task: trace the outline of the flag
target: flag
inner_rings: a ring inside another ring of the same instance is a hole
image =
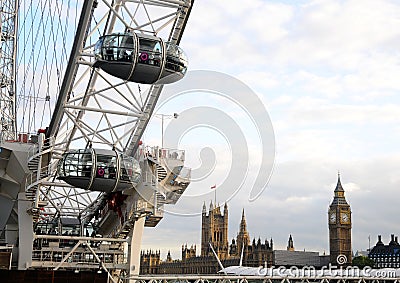
[[[212,189],[216,189],[216,185],[215,185],[210,188]]]

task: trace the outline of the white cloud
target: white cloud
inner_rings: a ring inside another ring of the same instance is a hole
[[[304,108],[296,106],[292,108],[291,113],[293,120],[298,122],[301,121],[307,122],[311,124],[317,123],[322,124],[322,123],[327,124],[331,123],[335,124],[342,123],[350,123],[354,125],[361,124],[367,124],[371,125],[398,123],[400,119],[399,110],[400,112],[400,106],[395,104],[383,105],[346,105],[322,104],[317,107],[309,107],[305,106]],[[301,106],[305,103],[299,102]]]
[[[342,69],[358,69],[363,60],[368,57],[369,51],[376,49],[393,50],[393,41],[398,41],[399,29],[399,23],[395,15],[399,11],[399,7],[390,1],[341,1],[313,1],[297,10],[296,24],[287,38],[279,47],[278,52],[280,61],[291,64],[298,63],[308,66],[315,63],[322,64]]]
[[[238,77],[260,94],[270,113],[276,135],[277,155],[275,170],[268,187],[257,201],[248,204],[247,194],[252,184],[251,179],[230,203],[230,238],[236,235],[240,218],[241,208],[245,206],[250,235],[254,237],[273,237],[276,247],[285,248],[289,232],[294,235],[296,249],[328,251],[327,210],[332,198],[338,169],[342,174],[342,183],[353,212],[353,248],[366,250],[368,234],[374,240],[377,234],[387,235],[399,232],[394,225],[398,211],[396,202],[400,182],[398,145],[400,141],[400,102],[398,95],[400,71],[398,49],[400,37],[399,3],[395,1],[341,1],[331,0],[290,3],[283,1],[265,2],[252,0],[247,2],[229,1],[212,2],[208,1],[196,2],[182,42],[191,57],[191,68],[197,69],[206,68],[223,71]],[[165,218],[165,222],[178,224],[176,231],[188,231],[188,237],[181,236],[170,243],[179,246],[186,241],[200,243],[200,222],[193,219],[177,219]],[[249,173],[250,179],[256,175],[253,167]],[[251,150],[250,157],[257,156],[257,150]],[[186,206],[194,205],[201,209],[201,205],[188,202]],[[161,226],[153,232],[164,231]]]
[[[392,0],[365,0],[265,1],[259,0],[237,1],[222,0],[218,1],[205,0],[195,2],[181,45],[189,56],[190,68],[219,70],[238,77],[255,90],[270,111],[276,135],[277,153],[276,166],[268,187],[257,201],[248,203],[248,195],[255,178],[260,160],[260,147],[252,138],[255,132],[246,128],[245,114],[218,97],[213,100],[205,98],[235,116],[248,140],[250,162],[248,176],[243,187],[230,202],[230,237],[234,237],[239,225],[241,209],[245,207],[251,237],[274,237],[275,247],[284,248],[289,234],[293,233],[296,248],[324,251],[328,249],[327,220],[327,209],[332,198],[338,169],[342,172],[342,182],[353,211],[353,244],[355,249],[366,249],[368,234],[375,240],[377,233],[387,237],[391,233],[400,233],[396,229],[400,180],[400,158],[399,154],[400,134],[400,101],[399,97],[400,57],[398,50],[400,43],[400,2]],[[167,214],[156,229],[146,229],[142,249],[161,249],[164,256],[170,248],[175,258],[180,257],[180,244],[200,244],[200,217],[184,217]],[[207,145],[213,147],[219,158],[217,168],[204,183],[192,183],[187,194],[207,190],[205,198],[183,198],[176,206],[176,211],[201,210],[202,200],[207,202],[214,197],[209,187],[223,181],[231,167],[228,145],[218,144],[211,134],[188,136],[192,152]],[[199,96],[180,101],[178,109],[184,110],[204,102]],[[160,132],[158,128],[145,136],[147,144],[159,144]],[[196,155],[186,156],[193,167],[199,165]],[[219,200],[226,196],[226,192],[218,192]],[[57,85],[54,75],[49,85]]]

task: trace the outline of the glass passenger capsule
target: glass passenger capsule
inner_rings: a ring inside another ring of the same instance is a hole
[[[165,84],[176,82],[184,76],[187,70],[188,59],[182,49],[178,46],[151,35],[131,33],[115,33],[108,35],[102,36],[95,45],[95,53],[96,61],[93,67],[98,67],[109,74],[122,79],[139,83],[150,84],[156,83]]]
[[[58,174],[58,178],[73,186],[84,189],[109,193],[115,191],[120,191],[131,188],[136,186],[140,180],[141,172],[139,162],[132,157],[124,155],[112,150],[98,149],[81,149],[77,150],[72,150],[64,154],[61,160],[59,161],[57,170]]]

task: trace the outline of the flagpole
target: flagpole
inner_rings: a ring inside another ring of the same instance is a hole
[[[211,187],[212,190],[213,188],[215,192],[214,193],[214,197],[215,209],[217,207],[217,203],[216,202],[217,198],[216,193],[216,187],[217,189],[216,185],[215,185]]]

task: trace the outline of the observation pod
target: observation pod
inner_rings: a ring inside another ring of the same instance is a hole
[[[143,34],[129,33],[113,33],[113,34],[102,36],[95,45],[95,53],[96,61],[93,67],[98,67],[113,76],[126,80],[139,83],[152,84],[158,81],[161,85],[175,82],[183,78],[187,70],[188,59],[182,49],[178,46],[169,42],[165,42],[161,39],[155,36]]]
[[[106,193],[123,190],[135,187],[140,182],[141,172],[139,162],[132,157],[124,155],[112,150],[98,149],[80,149],[78,150],[72,150],[64,154],[61,160],[59,161],[57,170],[58,178],[73,186],[84,189],[94,191],[106,192]]]

